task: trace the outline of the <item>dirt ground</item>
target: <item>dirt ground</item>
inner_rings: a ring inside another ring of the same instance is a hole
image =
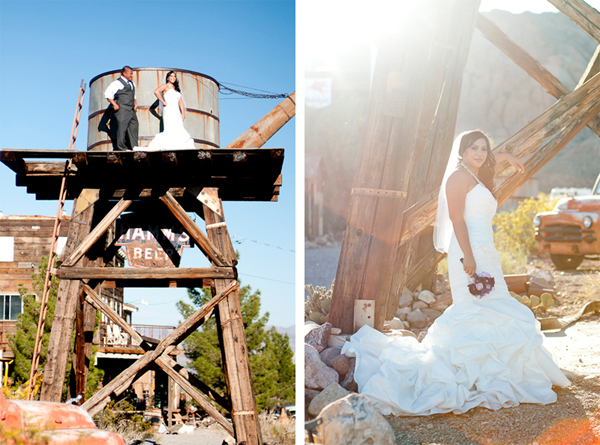
[[[495,411],[479,408],[461,415],[446,414],[423,417],[387,417],[396,435],[396,442],[400,445],[560,445],[583,445],[600,444],[600,322],[600,316],[591,313],[561,332],[545,334],[545,344],[553,353],[573,384],[567,388],[554,388],[558,396],[558,401],[551,405],[526,405]],[[543,256],[530,259],[529,270],[536,269],[551,272],[557,294],[554,306],[545,313],[535,314],[541,317],[560,317],[574,314],[589,301],[600,299],[600,277],[598,273],[600,262],[586,261],[575,271],[557,271],[548,258]]]

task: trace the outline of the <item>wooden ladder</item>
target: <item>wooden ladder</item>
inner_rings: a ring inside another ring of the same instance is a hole
[[[66,180],[72,167],[72,161],[70,158],[65,164],[65,170],[62,178],[59,196],[59,202],[54,223],[51,247],[48,259],[38,322],[31,367],[27,395],[27,400],[32,400],[34,396],[34,391],[38,370],[47,313],[49,296],[52,276],[51,269],[53,268],[56,258],[57,241],[59,237],[62,220],[62,215],[67,193]],[[74,150],[77,137],[78,130],[85,94],[86,85],[83,79],[80,85],[77,104],[73,122],[68,151]]]

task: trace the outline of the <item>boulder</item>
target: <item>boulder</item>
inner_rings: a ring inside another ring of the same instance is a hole
[[[431,321],[433,321],[443,314],[442,313],[442,312],[437,310],[428,308],[421,309],[421,311],[426,314]]]
[[[322,391],[305,388],[304,390],[305,394],[304,393],[305,399],[305,406],[309,406],[310,402]]]
[[[396,317],[401,320],[404,321],[406,321],[408,313],[409,313],[412,311],[411,307],[402,307],[404,308],[399,308],[396,312]]]
[[[412,304],[413,299],[413,295],[411,291],[406,288],[404,288],[402,292],[402,294],[399,301],[399,308],[408,307]]]
[[[436,301],[436,297],[434,293],[428,290],[424,290],[419,293],[417,299],[429,305],[430,304],[434,303]]]
[[[358,391],[358,386],[354,379],[354,373],[356,361],[356,357],[349,358],[349,363],[348,370],[340,384],[341,386],[349,391],[356,392]]]
[[[413,311],[417,309],[429,308],[428,304],[422,301],[417,301],[413,303],[412,307]]]
[[[436,301],[433,305],[429,306],[433,309],[438,310],[443,312],[446,309],[452,304],[452,297],[451,292],[448,291],[436,297]]]
[[[422,328],[426,327],[429,322],[429,319],[426,314],[421,311],[420,309],[416,309],[407,316],[407,318],[412,328]]]
[[[312,345],[305,344],[305,388],[322,390],[333,383],[339,383],[339,375],[335,370],[329,367],[321,360],[317,351]]]
[[[350,392],[346,390],[336,383],[330,385],[316,396],[313,398],[308,407],[308,413],[315,417],[319,416],[322,409],[326,406],[350,394]]]
[[[330,334],[331,328],[331,324],[327,322],[313,329],[305,335],[305,343],[308,344],[321,346],[324,350],[328,345],[328,339]]]
[[[320,353],[320,358],[327,366],[331,367],[331,360],[340,355],[341,353],[341,348],[337,347],[332,347],[334,348],[328,348],[324,350]]]
[[[349,358],[345,355],[341,354],[331,360],[331,364],[329,366],[336,370],[340,376],[344,375],[348,372],[350,364],[349,363]]]
[[[403,329],[404,327],[403,321],[398,318],[395,318],[387,322],[390,326],[391,329]]]
[[[319,417],[323,420],[317,429],[321,443],[327,445],[395,445],[395,439],[393,430],[380,412],[371,405],[367,396],[359,394],[350,394],[323,407]]]
[[[327,345],[329,348],[336,347],[342,348],[347,341],[349,341],[351,336],[346,334],[344,335],[331,335],[329,336]]]

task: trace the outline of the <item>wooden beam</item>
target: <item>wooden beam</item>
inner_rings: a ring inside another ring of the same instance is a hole
[[[195,223],[182,207],[168,191],[159,199],[161,199],[183,226],[185,229],[196,242],[204,254],[208,257],[210,261],[218,266],[232,266],[232,264],[228,264],[221,253]]]
[[[600,15],[597,10],[592,7],[582,0],[547,0],[560,11],[580,27],[593,38],[598,42],[600,42]]]
[[[217,392],[197,378],[194,374],[189,372],[175,361],[168,356],[164,354],[161,357],[166,363],[187,380],[197,389],[199,390],[210,399],[214,401],[227,411],[232,411],[231,403]]]
[[[513,41],[505,34],[501,30],[498,26],[481,14],[479,14],[477,22],[477,27],[488,40],[507,55],[520,67],[525,71],[552,95],[558,99],[572,92],[527,52]],[[595,117],[588,125],[590,129],[600,137],[600,117]],[[597,70],[591,75],[593,69],[597,69],[592,66],[588,68],[578,87],[595,74]],[[596,61],[597,55],[593,55],[592,62]]]
[[[110,212],[108,212],[71,255],[63,262],[62,266],[66,267],[73,266],[91,248],[122,213],[122,212],[128,208],[132,201],[130,200],[121,199],[113,208]]]
[[[120,316],[104,302],[98,294],[87,284],[83,284],[83,290],[87,295],[86,300],[96,308],[101,311],[132,337],[132,341],[135,346],[140,345],[143,341],[142,337]]]
[[[157,345],[156,349],[147,352],[133,364],[91,397],[82,407],[90,412],[92,416],[103,409],[109,401],[109,396],[118,391],[122,391],[127,388],[126,383],[135,377],[139,371],[157,359],[169,346],[178,344],[186,338],[191,332],[197,328],[204,318],[205,315],[211,311],[224,299],[231,293],[240,287],[237,281],[232,281],[230,285],[204,305],[188,318]]]
[[[221,278],[234,279],[236,275],[234,268],[229,267],[197,268],[123,268],[101,267],[62,267],[64,268],[55,269],[55,273],[60,279],[69,280],[97,279],[104,280],[169,280],[188,279]]]
[[[156,360],[156,362],[165,372],[172,379],[182,387],[205,411],[221,424],[230,435],[234,436],[234,429],[231,423],[223,416],[219,412],[206,398],[203,394],[198,391],[189,381],[174,369],[163,355]]]
[[[590,79],[600,71],[600,45],[598,45],[593,56],[588,64],[584,73],[581,77],[575,89],[579,88],[582,85]]]
[[[235,431],[235,438],[237,443],[245,443],[249,445],[259,445],[263,444],[252,380],[252,374],[250,369],[246,339],[239,298],[239,292],[235,291],[228,298],[221,301],[217,307],[216,313],[218,334],[221,341],[221,350],[228,393],[232,408],[231,414]],[[205,189],[205,193],[218,200],[218,207],[215,212],[208,205],[203,205],[208,237],[219,249],[230,262],[237,257],[225,224],[222,202],[216,189]],[[230,281],[225,279],[214,279],[215,292],[220,292],[229,285]]]
[[[44,401],[60,402],[64,383],[76,311],[80,289],[80,282],[64,280],[60,282],[56,300],[55,313],[48,345],[47,357],[40,397]],[[77,200],[73,206],[73,216],[69,228],[68,240],[64,251],[65,255],[70,254],[74,249],[89,233],[94,211],[94,205],[89,206],[81,212],[76,212]]]

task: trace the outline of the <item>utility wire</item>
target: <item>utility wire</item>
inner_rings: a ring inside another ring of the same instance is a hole
[[[255,240],[242,237],[231,234],[230,236],[239,239],[253,242],[259,244],[275,248],[282,250],[291,252],[295,252],[295,250],[290,249],[274,245],[269,244]],[[237,244],[241,244],[241,242],[236,242]]]
[[[260,91],[263,93],[254,93],[247,91],[240,90],[228,87],[224,83],[220,83],[220,93],[224,95],[229,95],[236,94],[250,98],[269,99],[276,99],[285,98],[290,95],[286,93],[275,93],[244,86],[228,83],[230,85],[248,89],[256,91]]]

